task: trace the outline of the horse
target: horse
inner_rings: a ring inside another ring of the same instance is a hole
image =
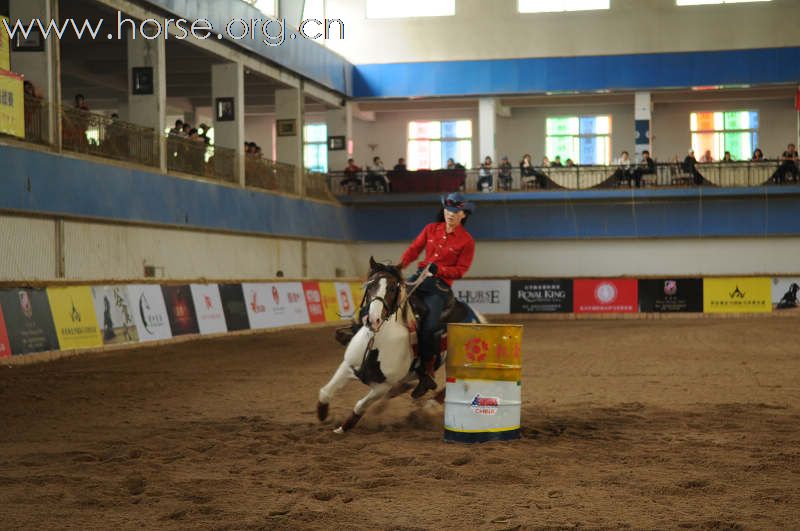
[[[783,296],[781,300],[777,305],[777,309],[785,309],[794,308],[798,306],[797,294],[800,287],[797,283],[792,283],[789,289]]]
[[[346,348],[343,360],[328,383],[319,390],[317,409],[319,421],[325,421],[328,415],[330,402],[336,393],[350,381],[357,379],[370,387],[369,392],[357,402],[347,420],[333,431],[339,434],[352,430],[372,403],[388,395],[392,397],[410,389],[411,383],[418,379],[414,366],[415,356],[412,341],[416,336],[417,313],[425,310],[418,305],[418,301],[412,306],[411,290],[404,281],[400,269],[395,266],[377,263],[371,256],[369,273],[361,306],[369,313],[363,318],[364,324],[352,338]],[[443,312],[442,322],[486,322],[486,318],[459,300]],[[441,353],[436,358],[435,368],[439,367],[445,358]],[[420,276],[420,281],[428,274],[427,269]]]

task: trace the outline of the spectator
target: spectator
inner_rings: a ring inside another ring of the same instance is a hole
[[[200,136],[206,146],[210,145],[211,140],[208,136],[209,126],[203,123],[202,123],[198,127],[199,136]]]
[[[571,158],[567,158],[567,159],[565,162],[565,166],[568,167],[574,167],[575,165],[575,164]]]
[[[727,162],[725,163],[734,162],[734,160],[733,160],[730,152],[729,151],[725,151],[724,156],[721,162]]]
[[[169,135],[179,137],[183,136],[183,128],[184,124],[182,120],[178,119],[175,123],[174,127],[170,130]]]
[[[644,175],[656,175],[656,163],[650,156],[649,151],[645,150],[642,154],[642,158],[638,167],[633,170],[633,178],[637,188],[641,187],[643,180],[642,181]]]
[[[551,167],[551,163],[548,157],[546,156],[544,156],[542,162],[542,167]]]
[[[401,157],[401,158],[398,159],[398,163],[394,166],[393,170],[396,171],[400,171],[404,172],[408,170],[406,164],[405,159]]]
[[[361,168],[355,164],[353,158],[348,158],[347,165],[343,172],[345,177],[340,184],[342,188],[349,190],[359,189],[361,186],[361,181],[359,177],[361,170]]]
[[[714,162],[712,155],[710,150],[706,150],[700,161],[702,163],[710,163]]]
[[[513,180],[512,166],[507,156],[503,156],[501,160],[500,169],[498,176],[499,185],[502,189],[507,191],[511,190],[512,186]]]
[[[454,160],[453,158],[449,158],[447,161],[447,164],[446,169],[448,170],[452,170],[456,169],[456,165]]]
[[[782,153],[781,158],[781,163],[777,171],[773,174],[772,178],[773,182],[780,184],[785,183],[787,174],[790,174],[792,180],[796,181],[800,172],[798,169],[798,152],[794,144],[790,143],[787,147],[787,150]]]
[[[368,168],[368,172],[365,178],[365,184],[366,188],[384,192],[390,191],[390,184],[386,174],[386,170],[379,156],[373,157],[373,165]]]
[[[754,152],[753,151],[752,161],[759,162],[764,162],[765,160],[764,154],[760,148],[756,148]]]
[[[562,164],[560,155],[557,155],[550,165],[557,168],[563,167],[563,164]]]
[[[75,108],[81,111],[85,111],[86,112],[90,111],[88,104],[86,102],[84,95],[80,94],[76,94],[74,98],[75,102]]]
[[[26,134],[26,138],[36,140],[43,140],[42,113],[43,99],[32,82],[26,80],[23,84],[24,94],[24,117]]]
[[[694,150],[690,149],[681,166],[684,173],[691,174],[695,185],[702,185],[704,181],[703,177],[696,168],[697,162],[695,155]]]
[[[622,151],[616,162],[617,168],[612,177],[612,181],[619,187],[623,181],[626,181],[630,187],[634,176],[631,166],[631,160],[627,151]]]
[[[484,161],[479,170],[479,178],[477,184],[478,191],[489,192],[493,191],[493,183],[492,166],[493,162],[490,156],[486,156]]]

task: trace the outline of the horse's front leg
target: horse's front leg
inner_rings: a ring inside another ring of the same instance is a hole
[[[317,408],[318,420],[323,421],[327,418],[329,410],[329,404],[335,394],[350,380],[355,378],[353,371],[347,361],[343,361],[337,369],[329,382],[325,386],[320,389],[319,394]]]
[[[370,404],[387,394],[393,386],[385,381],[384,383],[371,384],[371,388],[367,395],[357,402],[353,410],[347,420],[338,428],[334,430],[336,434],[341,434],[352,429],[358,422]]]

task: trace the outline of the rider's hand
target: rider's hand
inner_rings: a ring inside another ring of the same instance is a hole
[[[431,262],[428,266],[428,271],[431,276],[435,276],[438,272],[438,268],[437,264]]]

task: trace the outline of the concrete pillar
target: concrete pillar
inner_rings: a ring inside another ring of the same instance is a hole
[[[60,151],[60,132],[59,105],[61,101],[60,62],[58,39],[51,38],[44,41],[44,50],[40,52],[11,52],[11,70],[24,76],[25,80],[31,81],[48,104],[47,110],[47,129],[45,133],[48,142],[56,146]],[[53,19],[58,20],[59,0],[10,0],[9,7],[10,24],[12,28],[18,18],[26,26],[34,19],[40,19],[44,25]]]
[[[648,92],[637,92],[635,95],[635,135],[635,155],[634,160],[640,160],[643,152],[648,150],[653,157],[651,139],[651,119],[652,111],[651,94]]]
[[[344,137],[344,145],[342,149],[333,151],[329,149],[328,154],[328,163],[329,171],[342,171],[346,166],[347,160],[350,156],[348,153],[348,146],[353,138],[353,112],[352,103],[348,102],[343,108],[328,110],[326,113],[326,120],[328,137]]]
[[[245,136],[244,69],[241,63],[212,64],[212,109],[214,117],[214,130],[215,146],[236,150],[237,156],[236,170],[240,186],[246,186],[245,167],[243,160]],[[221,99],[233,99],[233,120],[220,120],[220,114],[217,106]]]
[[[160,165],[161,171],[167,173],[167,156],[166,141],[164,132],[166,128],[166,67],[165,40],[161,38],[149,40],[134,32],[129,30],[127,35],[128,101],[127,116],[122,116],[123,120],[144,127],[151,128],[157,133],[155,138],[159,145]],[[142,87],[138,85],[136,77],[140,69],[147,69],[152,76],[152,91],[143,94]]]
[[[302,196],[305,192],[304,188],[303,133],[304,97],[303,97],[302,82],[300,87],[296,88],[280,89],[275,91],[276,127],[276,152],[278,162],[294,165],[296,169],[296,192]],[[294,123],[293,133],[290,127]]]
[[[487,156],[491,156],[494,165],[498,165],[495,140],[496,138],[496,111],[497,103],[495,98],[479,98],[479,159],[478,163],[475,167],[479,166]]]

